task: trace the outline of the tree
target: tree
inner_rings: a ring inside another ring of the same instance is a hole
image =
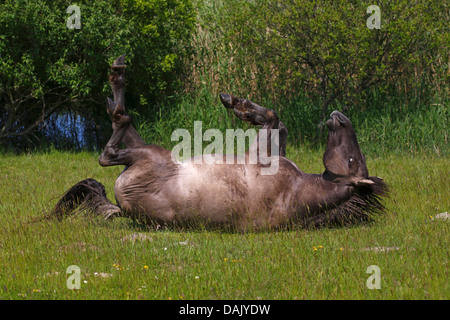
[[[133,83],[126,83],[132,86],[129,97],[135,108],[139,108],[139,101],[156,101],[176,90],[175,80],[180,71],[178,62],[183,56],[183,48],[192,29],[194,12],[189,0],[119,1],[76,1],[80,12],[80,28],[67,28],[72,13],[66,11],[71,2],[62,0],[52,1],[8,0],[0,3],[0,145],[11,145],[16,148],[20,142],[26,146],[31,141],[39,141],[52,115],[71,112],[92,120],[101,125],[106,117],[104,109],[106,97],[111,94],[107,78],[109,65],[117,57],[125,53],[132,63],[128,71],[129,79],[135,79]],[[135,16],[134,9],[152,7],[152,14],[149,10]],[[152,23],[157,27],[153,32],[148,31]]]
[[[130,74],[127,78],[127,87],[126,91],[130,101],[135,106],[141,106],[141,110],[153,103],[159,103],[179,89],[181,84],[180,73],[183,68],[183,59],[190,55],[190,41],[193,34],[196,20],[195,11],[191,1],[183,0],[163,0],[153,1],[131,0],[120,0],[122,15],[128,23],[132,25],[130,46],[131,52],[127,58],[127,70]]]

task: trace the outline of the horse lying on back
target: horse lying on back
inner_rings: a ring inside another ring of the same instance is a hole
[[[334,111],[327,122],[329,132],[326,150],[323,157],[325,171],[321,174],[310,174],[302,172],[286,155],[287,130],[274,111],[262,107],[250,101],[227,94],[221,94],[220,99],[225,107],[233,110],[237,117],[254,125],[262,126],[249,150],[243,156],[234,156],[235,162],[225,161],[226,155],[203,155],[205,161],[193,161],[193,158],[180,162],[173,160],[172,152],[156,145],[146,145],[132,125],[130,117],[124,109],[124,56],[115,60],[110,77],[114,100],[108,99],[107,111],[112,121],[113,133],[99,159],[101,166],[126,165],[125,169],[116,180],[115,187],[116,205],[107,200],[104,185],[92,179],[83,180],[68,190],[53,209],[52,214],[60,217],[75,210],[87,209],[105,217],[122,216],[136,218],[149,224],[172,225],[192,225],[199,222],[207,226],[226,226],[242,230],[277,229],[294,223],[304,226],[321,226],[349,224],[358,221],[367,221],[374,214],[384,213],[385,209],[380,200],[388,191],[386,184],[378,177],[369,176],[364,156],[360,149],[355,132],[349,119],[339,111]],[[251,162],[251,156],[258,153],[263,147],[268,153],[269,164],[261,158]],[[261,170],[275,164],[277,169],[273,174],[261,174]],[[274,131],[279,134],[277,139],[272,139]],[[121,143],[126,148],[120,149]]]

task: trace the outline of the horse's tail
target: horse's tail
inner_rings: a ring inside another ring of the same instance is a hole
[[[91,211],[92,213],[101,215],[108,219],[114,215],[118,215],[121,211],[120,207],[110,202],[106,196],[105,187],[99,182],[93,179],[86,179],[79,182],[73,186],[64,193],[51,212],[47,216],[47,218],[56,217],[60,219],[67,215],[86,210]]]

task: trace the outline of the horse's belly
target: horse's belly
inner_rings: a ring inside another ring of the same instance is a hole
[[[229,166],[225,167],[204,166],[200,167],[182,162],[176,174],[166,178],[155,179],[153,175],[134,172],[132,167],[122,173],[116,181],[115,189],[117,202],[123,210],[131,215],[144,215],[150,220],[155,220],[159,222],[173,222],[187,224],[198,221],[219,225],[228,225],[232,226],[249,224],[256,227],[270,223],[272,206],[269,201],[275,201],[271,195],[270,184],[264,185],[260,182],[256,181],[246,172],[247,168]]]

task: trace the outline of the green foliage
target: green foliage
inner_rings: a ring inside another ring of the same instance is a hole
[[[381,11],[381,29],[369,29],[366,25],[370,1],[246,0],[153,0],[77,1],[81,11],[81,29],[69,30],[66,26],[68,1],[46,1],[8,0],[0,3],[0,144],[17,148],[39,138],[42,132],[56,131],[58,117],[79,118],[85,123],[84,139],[89,138],[97,148],[101,149],[110,133],[110,124],[104,111],[105,97],[112,95],[107,79],[110,62],[123,53],[127,53],[126,105],[146,141],[170,146],[170,130],[181,127],[190,129],[195,120],[207,121],[211,127],[222,129],[241,126],[240,122],[224,112],[217,97],[219,92],[226,92],[247,98],[277,111],[289,129],[289,142],[318,145],[325,142],[324,120],[334,108],[344,112],[356,123],[366,125],[360,139],[371,143],[370,149],[382,148],[400,150],[423,149],[447,153],[448,85],[450,81],[448,69],[448,6],[443,2],[413,1],[382,1],[377,3]],[[52,143],[59,147],[67,132],[52,135]]]
[[[163,0],[147,1],[79,1],[75,4],[80,7],[81,29],[69,29],[65,23],[72,13],[65,12],[72,2],[63,0],[47,1],[8,0],[0,3],[0,144],[18,147],[18,143],[27,143],[27,139],[36,135],[39,129],[45,127],[54,113],[75,112],[102,125],[105,117],[104,106],[106,96],[111,94],[107,78],[109,66],[114,59],[125,53],[131,63],[126,76],[132,81],[127,82],[127,97],[133,106],[139,108],[139,102],[146,101],[152,102],[159,101],[177,89],[177,77],[181,72],[180,60],[187,54],[184,48],[192,32],[194,21],[194,9],[188,0],[167,1]]]
[[[377,88],[372,88],[365,93],[361,109],[353,109],[347,113],[355,129],[362,152],[369,156],[375,156],[386,152],[400,154],[415,154],[423,153],[434,154],[445,157],[449,155],[448,133],[450,120],[449,103],[448,98],[421,99],[419,94],[411,94],[387,93]],[[176,102],[162,105],[160,111],[152,122],[137,114],[132,114],[134,124],[140,134],[147,143],[157,144],[169,149],[173,148],[178,142],[171,141],[171,133],[178,128],[183,128],[189,130],[192,140],[194,135],[194,121],[202,121],[202,131],[213,128],[221,130],[223,136],[229,128],[246,130],[252,127],[239,119],[229,110],[225,109],[217,96],[205,90],[197,95],[195,99],[188,95]],[[288,130],[288,144],[295,148],[306,146],[311,149],[322,150],[326,142],[325,138],[317,144],[316,139],[318,126],[316,121],[320,116],[321,110],[317,106],[317,101],[305,95],[297,95],[294,99],[281,105],[266,99],[253,101],[276,111]],[[337,101],[335,109],[343,109],[342,105]],[[204,141],[203,148],[211,143]]]
[[[131,0],[122,0],[118,2],[123,11],[122,17],[132,26],[131,33],[130,49],[127,53],[127,83],[126,92],[130,106],[135,107],[142,104],[141,112],[146,108],[151,108],[152,104],[161,102],[180,88],[181,81],[180,74],[183,66],[181,61],[190,53],[189,46],[195,23],[195,10],[190,0],[163,0],[153,1]],[[145,99],[145,101],[140,98],[141,94]]]
[[[280,104],[291,101],[298,95],[307,95],[317,101],[318,117],[316,121],[325,119],[330,111],[331,104],[339,103],[345,111],[353,109],[360,110],[368,89],[375,87],[385,91],[392,86],[401,92],[405,90],[412,92],[425,80],[427,95],[444,94],[448,92],[448,9],[446,3],[423,1],[377,1],[381,11],[381,29],[369,29],[366,24],[368,17],[367,9],[373,2],[366,1],[256,0],[252,1],[232,0],[215,6],[209,1],[203,1],[204,33],[209,32],[209,45],[220,52],[212,54],[228,62],[228,78],[222,75],[222,68],[217,80],[222,81],[221,86],[239,93],[245,92],[248,97],[267,98]],[[211,20],[216,21],[208,28]]]

